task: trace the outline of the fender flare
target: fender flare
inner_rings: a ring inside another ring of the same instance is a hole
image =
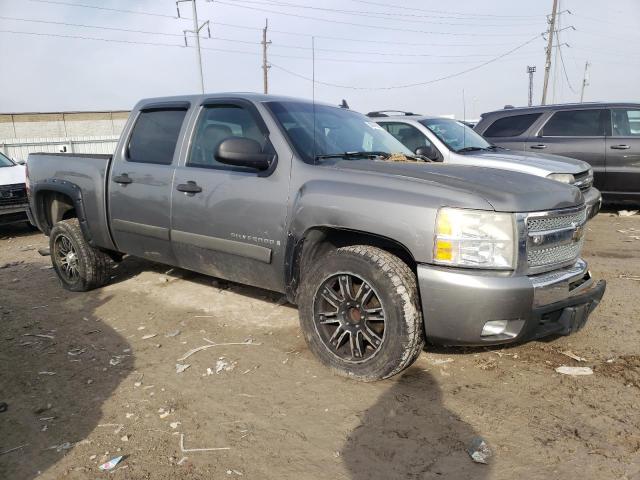
[[[90,231],[85,212],[81,188],[77,185],[68,181],[55,178],[50,178],[39,182],[31,187],[32,207],[32,212],[36,225],[45,235],[49,235],[53,225],[49,225],[47,218],[47,213],[44,204],[45,193],[53,192],[62,194],[70,198],[72,202],[83,234],[85,238],[90,245],[95,246]]]

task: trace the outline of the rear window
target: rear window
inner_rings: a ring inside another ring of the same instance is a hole
[[[546,136],[572,137],[593,136],[604,136],[605,132],[605,124],[607,113],[604,109],[587,109],[582,110],[558,111],[550,118],[543,128],[541,135]]]
[[[521,135],[540,117],[541,113],[533,113],[527,114],[510,116],[499,119],[489,126],[482,136],[487,137],[512,137]]]
[[[169,110],[154,110],[141,112],[133,129],[128,148],[128,161],[168,165],[172,163],[173,157],[181,127],[187,111],[183,109],[171,109]]]

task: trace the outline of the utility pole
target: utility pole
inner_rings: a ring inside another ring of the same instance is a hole
[[[271,41],[267,41],[268,19],[265,19],[265,26],[263,29],[263,37],[261,42],[263,49],[263,63],[262,67],[263,71],[263,84],[264,94],[268,94],[268,70],[270,67],[267,60],[267,48],[271,43]]]
[[[588,70],[590,66],[590,64],[588,60],[587,60],[585,64],[584,74],[583,79],[582,86],[581,90],[580,103],[582,103],[584,98],[585,87],[589,85],[589,81]]]
[[[549,28],[547,32],[548,40],[546,52],[545,71],[544,78],[543,91],[542,96],[541,105],[545,105],[546,103],[549,76],[551,65],[551,60],[556,21],[557,12],[558,4],[558,0],[553,0],[553,8],[549,22]]]
[[[529,76],[528,100],[528,106],[532,106],[533,102],[533,75],[536,71],[536,66],[527,66],[527,72]]]
[[[201,93],[204,93],[204,84],[202,62],[200,43],[200,32],[206,25],[209,38],[211,38],[209,20],[208,20],[201,25],[198,24],[197,9],[196,0],[176,0],[176,6],[179,19],[180,17],[180,13],[179,4],[185,2],[192,2],[193,26],[193,30],[183,30],[185,46],[188,46],[187,37],[186,33],[192,33],[195,35],[197,59],[199,71]]]

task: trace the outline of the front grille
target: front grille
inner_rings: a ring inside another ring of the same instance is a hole
[[[564,265],[577,260],[583,248],[585,225],[587,219],[586,208],[577,209],[535,213],[528,216],[525,223],[527,231],[526,252],[526,261],[528,269],[532,273],[548,270]]]
[[[586,171],[574,175],[575,180],[573,185],[579,188],[583,191],[587,190],[592,187],[593,183],[593,176],[588,172],[590,171]]]
[[[530,267],[538,267],[564,263],[569,260],[576,259],[579,255],[583,245],[583,240],[579,240],[578,242],[541,249],[532,249],[527,252],[527,259]]]
[[[25,184],[13,184],[11,185],[6,185],[0,186],[0,206],[7,206],[22,205],[27,203],[27,197]]]
[[[562,214],[554,216],[532,216],[527,219],[527,228],[529,232],[538,232],[568,228],[578,225],[583,225],[586,221],[586,209],[581,209],[583,210],[574,213],[566,214]]]

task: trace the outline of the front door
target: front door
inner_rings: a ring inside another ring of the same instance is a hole
[[[124,152],[118,152],[114,158],[108,185],[109,194],[110,222],[115,243],[120,251],[164,263],[175,264],[170,242],[170,212],[173,176],[175,168],[176,149],[187,110],[186,106],[182,108],[154,109],[140,111]]]
[[[214,155],[219,144],[228,137],[244,137],[259,141],[264,152],[273,151],[268,130],[252,103],[238,101],[219,101],[203,106],[196,124],[191,145],[184,162],[176,170],[173,185],[172,226],[172,244],[180,267],[239,282],[274,290],[282,290],[285,241],[285,226],[291,159],[283,154],[276,159],[269,170],[262,172],[250,168],[227,165],[219,162]]]
[[[611,136],[606,138],[607,174],[606,191],[619,195],[625,198],[638,198],[640,194],[640,109],[631,109],[621,108],[612,110],[612,129]]]
[[[561,110],[554,113],[546,122],[536,137],[531,137],[527,140],[526,151],[560,155],[585,161],[593,167],[594,173],[594,185],[599,189],[604,189],[606,172],[605,137],[608,130],[609,120],[609,110],[605,109],[592,109]]]

